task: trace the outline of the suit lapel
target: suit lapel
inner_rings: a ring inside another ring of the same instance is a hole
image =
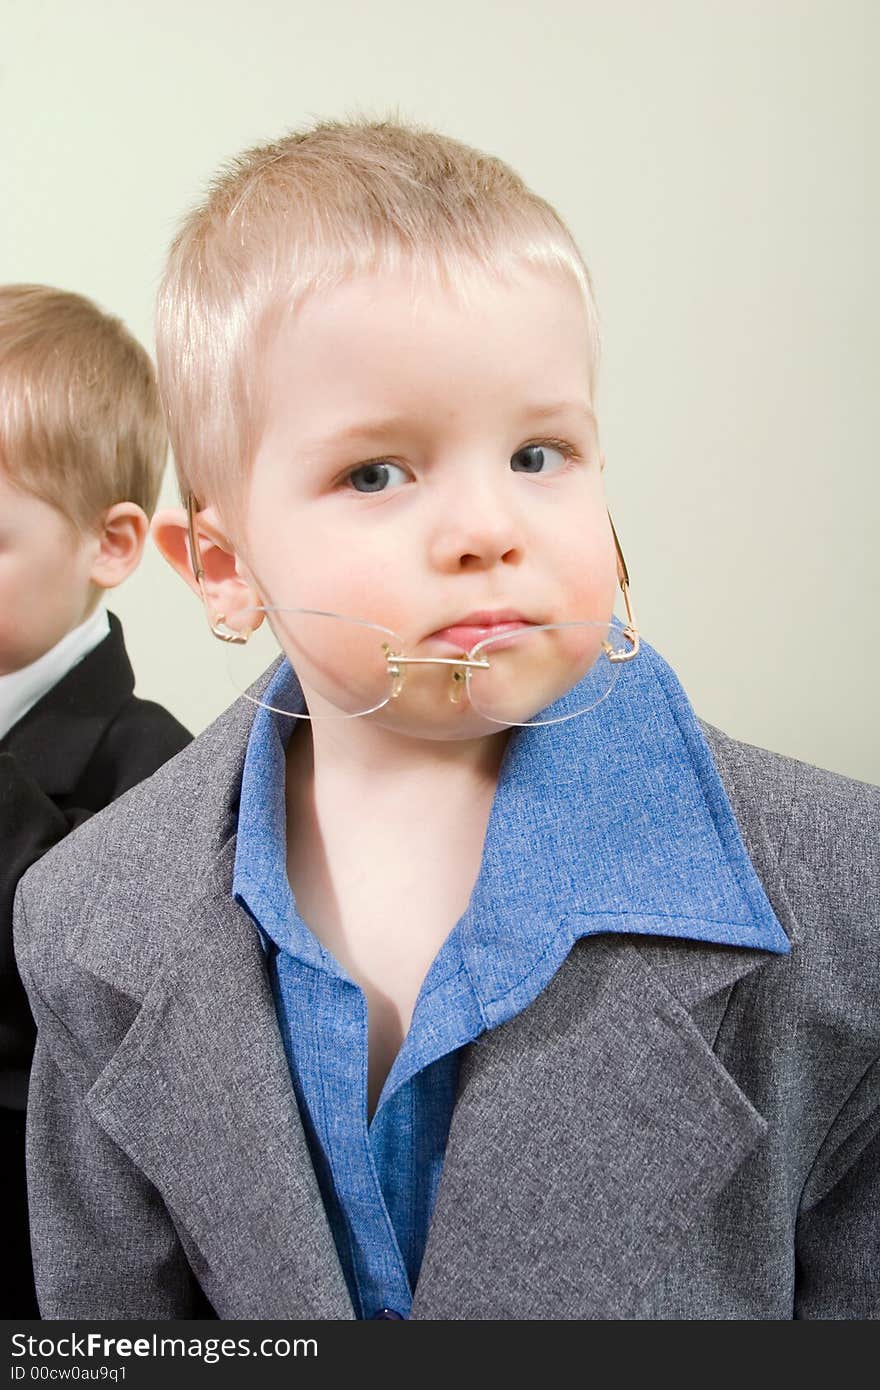
[[[158,1190],[172,1214],[196,1276],[219,1317],[351,1319],[354,1314],[322,1204],[277,1025],[262,952],[254,924],[230,894],[234,841],[229,842],[208,874],[205,889],[181,906],[179,944],[154,980],[122,1044],[88,1095],[93,1116]]]
[[[581,939],[542,995],[530,1007],[467,1048],[435,1211],[413,1304],[413,1318],[542,1319],[634,1318],[649,1286],[672,1259],[682,1239],[765,1133],[768,1126],[715,1055],[693,1018],[667,991],[651,962],[653,944],[622,937],[594,936]],[[772,958],[767,952],[683,943],[693,962],[692,991],[719,1000],[736,980]]]

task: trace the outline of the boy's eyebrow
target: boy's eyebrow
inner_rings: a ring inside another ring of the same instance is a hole
[[[392,431],[404,428],[412,422],[407,417],[398,415],[350,424],[325,438],[313,441],[305,446],[309,450],[327,449],[334,446],[362,440],[380,439]],[[541,420],[570,412],[583,416],[595,426],[596,416],[589,404],[579,400],[564,400],[548,403],[539,403],[523,406],[519,418],[523,420]]]

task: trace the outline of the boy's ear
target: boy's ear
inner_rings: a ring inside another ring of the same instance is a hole
[[[131,502],[119,502],[103,513],[95,531],[96,554],[89,574],[91,581],[101,589],[114,588],[124,581],[137,567],[140,562],[149,528],[148,518],[141,507]]]
[[[186,509],[178,507],[160,510],[154,515],[150,529],[155,544],[165,559],[195,593],[205,602],[209,625],[222,622],[229,628],[243,633],[252,631],[260,625],[264,615],[246,611],[262,605],[262,599],[235,552],[234,544],[225,534],[212,507],[206,508],[196,516],[196,533],[203,572],[201,588],[193,571],[188,542],[188,519]]]

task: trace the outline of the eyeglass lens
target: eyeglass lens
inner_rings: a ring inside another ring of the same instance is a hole
[[[523,628],[483,640],[468,655],[442,639],[428,638],[409,651],[401,637],[391,629],[362,620],[311,610],[274,608],[254,610],[250,622],[265,618],[246,645],[226,648],[227,668],[233,688],[259,704],[297,718],[351,718],[375,712],[390,703],[410,718],[435,718],[444,707],[451,721],[469,706],[490,721],[503,725],[552,723],[584,713],[608,696],[620,674],[621,666],[612,656],[630,650],[617,621],[578,621]],[[287,657],[299,681],[256,696],[248,688],[281,654]]]

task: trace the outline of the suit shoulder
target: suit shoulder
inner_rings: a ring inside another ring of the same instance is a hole
[[[850,980],[868,1001],[880,997],[880,922],[877,907],[880,896],[880,786],[737,740],[700,720],[749,852],[762,875],[780,881],[803,943],[817,963],[827,969],[833,961],[835,977]]]
[[[108,725],[95,753],[95,762],[116,773],[125,788],[149,776],[193,741],[191,733],[161,704],[131,695]]]
[[[152,878],[166,855],[174,864],[184,858],[180,839],[187,840],[187,829],[195,831],[200,806],[209,798],[212,784],[204,742],[209,732],[191,741],[148,776],[78,826],[29,870],[23,881],[28,899],[42,912],[61,906],[65,897],[76,906],[94,899],[105,878],[112,881],[139,871]]]
[[[172,747],[175,753],[193,741],[193,734],[166,707],[157,702],[132,695],[118,717],[126,723],[132,723],[156,736],[160,737],[165,746]]]
[[[843,833],[857,849],[877,848],[880,829],[880,787],[734,738],[703,720],[698,719],[728,793],[733,793],[743,808],[777,825],[786,843],[813,834],[817,841],[834,841]]]
[[[166,868],[169,874],[180,872],[191,878],[193,863],[189,852],[194,843],[202,849],[223,833],[237,805],[247,744],[256,706],[247,696],[241,696],[194,739],[181,725],[186,744],[150,774],[81,824],[27,872],[28,895],[43,906],[64,902],[61,880],[72,890],[94,900],[97,873],[121,883],[141,874],[160,891]],[[257,692],[269,680],[269,671],[251,688]],[[173,717],[160,706],[152,706],[172,721]],[[137,702],[150,707],[152,702]]]
[[[254,706],[242,699],[153,773],[74,829],[26,872],[18,885],[15,906],[16,950],[26,955],[27,984],[51,1002],[59,995],[85,974],[109,974],[134,995],[144,992],[163,955],[165,924],[179,913],[181,898],[206,871],[235,828],[244,755]]]

